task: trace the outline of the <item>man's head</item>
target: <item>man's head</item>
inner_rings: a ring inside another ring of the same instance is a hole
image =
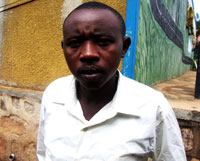
[[[130,38],[124,36],[125,31],[125,27],[123,27],[124,22],[122,23],[119,17],[119,13],[117,11],[113,11],[109,6],[105,7],[106,5],[96,2],[90,2],[80,6],[71,12],[64,22],[63,27],[63,37],[62,46],[67,63],[72,73],[80,84],[82,86],[89,89],[98,89],[102,87],[113,79],[116,73],[118,66],[120,62],[120,58],[123,58],[130,44]]]
[[[115,14],[118,19],[119,23],[119,24],[121,27],[121,32],[123,36],[125,35],[125,31],[126,31],[125,27],[125,23],[123,19],[123,18],[120,13],[113,8],[105,4],[98,2],[86,2],[88,3],[84,3],[79,6],[72,11],[66,18],[63,24],[65,24],[65,22],[71,14],[75,11],[83,9],[106,9],[110,11],[114,14]]]

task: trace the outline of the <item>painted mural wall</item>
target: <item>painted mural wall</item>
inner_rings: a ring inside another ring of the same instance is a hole
[[[182,61],[182,49],[179,47],[171,40],[169,38],[161,27],[156,20],[152,12],[151,4],[151,0],[146,0],[144,1],[140,0],[140,11],[138,31],[137,50],[135,69],[135,79],[148,85],[150,85],[167,80],[180,75],[190,69],[190,65],[185,65]],[[186,21],[186,17],[187,1],[177,0],[164,0],[159,2],[163,3],[164,6],[167,10],[170,16],[171,17],[164,17],[164,18],[173,20],[176,26],[182,34],[184,42],[180,42],[184,44],[183,48],[185,56],[192,57],[192,54],[188,52],[188,38],[187,31],[185,27]],[[167,31],[169,27],[166,26]],[[172,40],[174,38],[172,34]],[[156,0],[152,2],[156,2]]]

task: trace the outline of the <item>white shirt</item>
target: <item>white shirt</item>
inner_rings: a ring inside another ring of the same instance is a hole
[[[154,161],[186,161],[184,148],[178,124],[172,109],[162,94],[147,86],[125,77],[119,74],[118,87],[113,100],[106,105],[88,121],[84,117],[80,104],[76,96],[75,79],[73,76],[69,76],[58,79],[49,85],[45,91],[42,99],[40,123],[38,137],[37,154],[39,161],[147,161],[148,157],[153,158]]]

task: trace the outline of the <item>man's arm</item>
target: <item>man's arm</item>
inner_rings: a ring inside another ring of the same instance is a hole
[[[157,114],[157,119],[156,132],[155,130],[156,135],[155,142],[155,156],[154,161],[186,161],[186,157],[184,147],[180,130],[177,120],[173,111],[171,107],[165,98],[164,97],[160,99],[160,106]]]

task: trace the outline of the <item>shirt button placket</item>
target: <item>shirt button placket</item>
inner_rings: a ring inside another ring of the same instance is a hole
[[[85,127],[80,130],[81,136],[81,138],[78,144],[78,146],[76,152],[76,157],[75,161],[82,161],[84,160],[80,158],[83,158],[85,153],[84,152],[87,148],[89,136],[87,135],[89,135],[88,131],[88,127]]]

